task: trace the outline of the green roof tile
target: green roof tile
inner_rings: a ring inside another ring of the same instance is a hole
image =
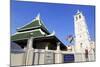
[[[39,16],[38,16],[32,21],[30,22],[32,23],[27,24],[22,27],[18,29],[17,28],[17,32],[19,32],[19,34],[16,34],[12,36],[11,35],[11,39],[12,41],[17,40],[26,39],[30,37],[34,37],[43,36],[40,31],[28,32],[27,31],[33,30],[40,29],[47,34],[49,34],[49,32],[46,28]],[[25,32],[26,31],[26,33],[22,33]],[[32,34],[33,32],[33,36]]]
[[[30,37],[34,37],[43,36],[40,31],[35,31],[33,32],[21,33],[13,35],[12,37],[11,35],[11,40],[14,41],[24,39],[28,39]]]
[[[29,24],[28,24],[25,26],[17,30],[20,31],[30,29],[38,27],[42,27],[46,28],[43,24],[41,20],[35,20],[33,21]],[[39,23],[40,23],[40,24],[39,25]]]
[[[39,20],[36,20],[32,22],[31,23],[19,29],[20,30],[30,28],[34,27],[39,26]]]

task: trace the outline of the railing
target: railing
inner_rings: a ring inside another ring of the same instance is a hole
[[[56,50],[47,50],[47,51],[43,49],[35,49],[31,51],[33,52],[33,57],[32,61],[33,59],[32,65],[45,64],[54,64],[56,60],[55,58],[57,53],[56,54]],[[65,63],[76,62],[80,62],[91,61],[95,61],[95,54],[88,54],[88,55],[87,57],[85,53],[76,53],[64,51],[62,51],[58,54],[61,54],[61,57],[58,58],[62,58],[61,62],[62,61],[61,63]],[[11,50],[11,64],[14,65],[24,65],[25,64],[25,60],[26,56],[25,55],[26,51],[24,50]]]
[[[47,50],[47,51],[43,49],[34,49],[33,64],[33,65],[42,64],[53,64],[54,62],[54,50]]]

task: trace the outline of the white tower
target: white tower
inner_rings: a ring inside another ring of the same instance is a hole
[[[75,32],[75,51],[79,53],[85,53],[85,50],[88,50],[89,52],[90,46],[90,38],[88,30],[86,23],[85,16],[82,14],[83,13],[78,10],[76,14],[75,16],[74,14],[74,18]]]

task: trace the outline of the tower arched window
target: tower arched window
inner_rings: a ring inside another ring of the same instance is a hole
[[[81,15],[79,15],[79,19],[81,19]]]
[[[78,18],[76,15],[76,20],[77,22]]]

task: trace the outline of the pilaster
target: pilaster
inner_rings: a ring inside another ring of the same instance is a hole
[[[32,65],[33,64],[33,60],[34,48],[32,47],[33,43],[33,38],[32,37],[28,39],[27,48],[26,52],[26,56],[25,59],[26,57],[25,65]]]

